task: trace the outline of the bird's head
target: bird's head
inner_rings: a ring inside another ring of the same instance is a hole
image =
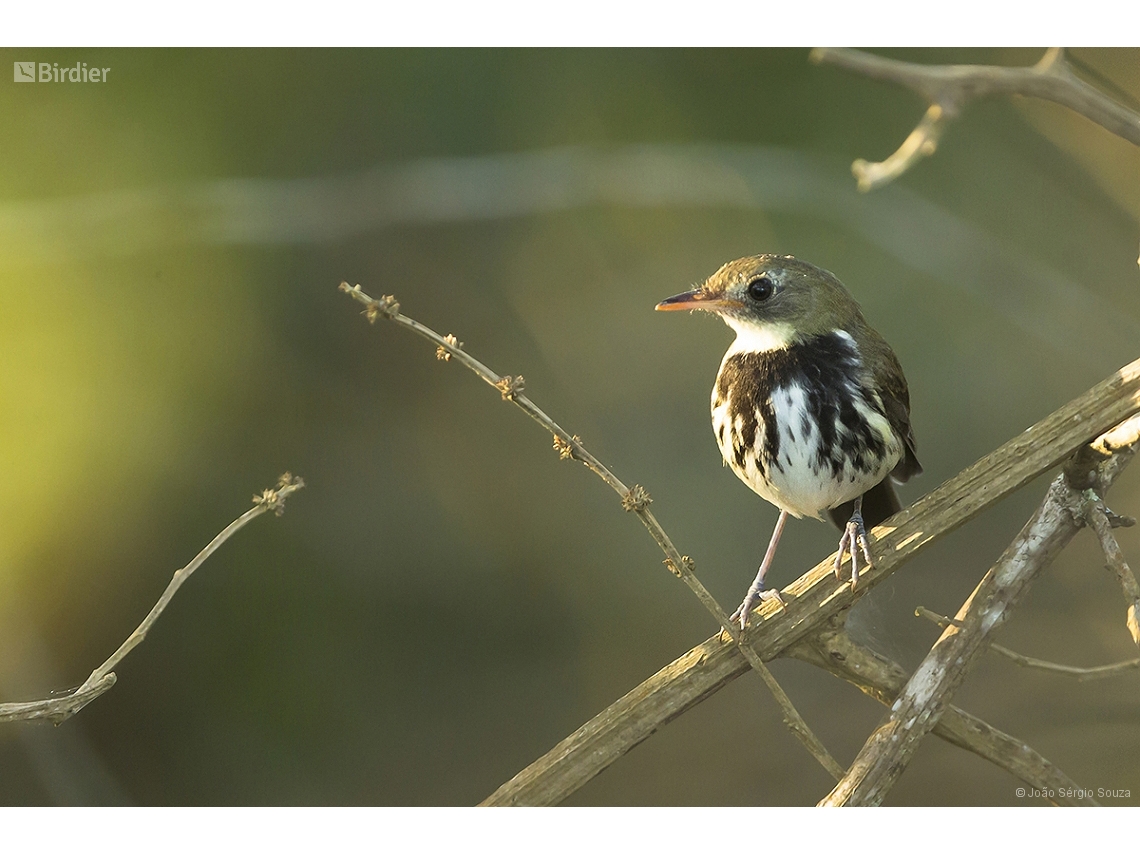
[[[858,305],[837,278],[829,272],[791,256],[761,255],[739,259],[725,264],[698,288],[669,298],[657,304],[657,311],[702,310],[717,313],[737,334],[737,348],[753,351],[768,351],[786,348],[795,341],[825,334],[837,329],[856,333],[865,323]]]

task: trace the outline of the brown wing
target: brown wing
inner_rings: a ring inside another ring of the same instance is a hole
[[[909,418],[909,392],[905,378],[895,355],[882,339],[871,331],[873,346],[879,346],[879,358],[872,363],[879,368],[874,378],[887,420],[895,434],[903,439],[904,454],[887,478],[863,494],[862,512],[865,523],[869,528],[877,526],[901,509],[901,503],[891,482],[902,483],[923,471],[915,452],[915,441]],[[853,511],[855,502],[849,502],[828,511],[830,519],[842,530]]]
[[[923,469],[917,458],[914,434],[910,423],[909,400],[909,391],[902,369],[892,351],[888,347],[883,360],[883,369],[876,378],[879,394],[883,404],[885,415],[896,435],[902,438],[904,443],[904,455],[889,475],[895,483],[903,483],[913,477],[922,473]]]

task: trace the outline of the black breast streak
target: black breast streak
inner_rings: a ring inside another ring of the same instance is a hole
[[[772,401],[773,393],[798,384],[805,392],[806,411],[800,420],[800,432],[806,439],[811,436],[813,422],[820,439],[812,468],[816,475],[826,466],[836,478],[840,477],[846,462],[850,461],[855,471],[871,470],[886,452],[885,443],[855,408],[856,395],[872,411],[883,412],[873,394],[860,383],[860,361],[853,344],[842,336],[831,333],[776,351],[733,354],[724,364],[717,380],[718,398],[727,400],[730,419],[741,424],[740,439],[734,450],[736,465],[743,470],[746,456],[753,451],[759,423],[757,415],[764,421],[764,446],[757,464],[762,479],[770,465],[784,472],[784,463],[780,459],[781,435]],[[795,442],[794,427],[788,424],[785,428],[791,441]],[[785,453],[784,460],[790,463],[790,457]]]

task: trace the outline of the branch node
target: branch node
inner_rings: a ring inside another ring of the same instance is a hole
[[[634,484],[621,500],[623,509],[629,512],[642,512],[653,502],[646,490],[640,485]]]
[[[457,340],[454,335],[450,334],[444,336],[445,344],[437,346],[436,355],[437,360],[450,361],[452,354],[452,350],[458,350],[462,348],[464,343]]]
[[[525,382],[523,376],[512,377],[511,375],[506,375],[494,384],[496,388],[500,390],[503,401],[513,401],[517,395],[523,391],[525,387]]]
[[[370,323],[375,323],[376,319],[380,317],[391,319],[399,315],[400,305],[393,295],[384,295],[378,299],[372,298],[361,290],[359,284],[352,286],[342,281],[339,286],[339,290],[350,295],[359,302],[363,303],[366,307],[363,313]]]
[[[366,308],[364,314],[370,323],[374,323],[380,316],[389,319],[396,317],[399,313],[400,305],[393,295],[383,295],[377,300],[373,300]]]
[[[574,457],[574,448],[576,444],[580,444],[581,440],[579,436],[575,435],[568,441],[564,439],[557,433],[553,435],[553,449],[558,452],[559,458],[563,460],[569,459]]]
[[[693,573],[695,570],[695,561],[687,555],[681,557],[683,569],[678,567],[674,561],[670,558],[666,558],[663,562],[670,572],[678,578],[682,578],[685,573]]]

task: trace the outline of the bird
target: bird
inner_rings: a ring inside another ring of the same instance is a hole
[[[832,520],[842,532],[833,571],[841,582],[844,554],[851,553],[851,588],[859,581],[859,551],[868,567],[873,563],[866,533],[902,508],[894,486],[922,473],[910,419],[909,389],[899,361],[886,341],[867,322],[858,303],[834,274],[791,255],[764,254],[737,259],[722,266],[698,287],[657,303],[657,311],[701,310],[717,315],[737,334],[721,362],[711,396],[712,429],[725,464],[754,492],[781,511],[756,577],[731,619],[745,630],[751,611],[762,600],[771,598],[783,604],[778,592],[764,587],[788,515]]]

